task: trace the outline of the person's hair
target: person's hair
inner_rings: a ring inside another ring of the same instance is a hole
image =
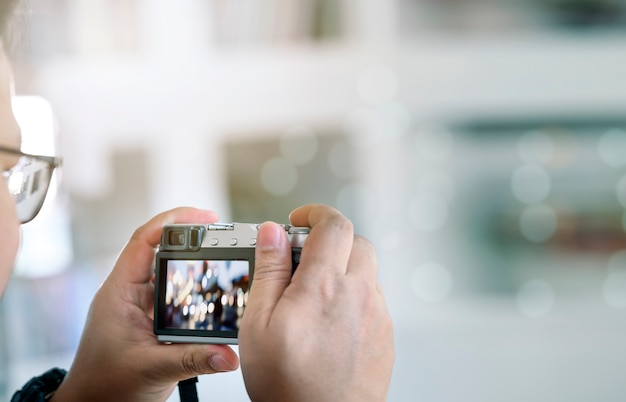
[[[17,5],[20,3],[20,0],[0,0],[0,36],[5,47],[9,47],[12,46],[13,30],[12,26],[15,21],[14,15],[17,9]]]

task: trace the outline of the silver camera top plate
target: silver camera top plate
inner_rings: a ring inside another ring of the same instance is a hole
[[[161,246],[161,250],[190,250],[202,248],[248,248],[256,246],[257,235],[260,224],[252,223],[214,223],[209,225],[199,224],[176,224],[166,225],[163,230],[163,234]],[[311,228],[303,227],[297,227],[286,224],[281,224],[288,236],[292,248],[298,248],[302,247]]]

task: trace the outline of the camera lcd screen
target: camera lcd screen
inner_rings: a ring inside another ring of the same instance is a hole
[[[181,330],[220,331],[238,331],[245,307],[247,303],[250,279],[250,265],[248,260],[168,260],[166,267],[165,296],[164,301],[165,312],[163,328]]]

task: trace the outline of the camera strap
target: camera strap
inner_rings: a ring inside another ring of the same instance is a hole
[[[198,381],[198,377],[194,377],[185,380],[179,381],[178,385],[180,400],[182,402],[199,402],[196,384]]]

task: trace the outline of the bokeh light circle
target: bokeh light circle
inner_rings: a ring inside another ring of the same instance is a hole
[[[525,238],[533,242],[539,243],[544,242],[554,235],[556,231],[558,223],[558,219],[556,213],[549,205],[539,204],[525,208],[520,217],[520,229]]]
[[[517,293],[516,299],[517,305],[521,313],[529,317],[539,317],[544,316],[550,312],[554,306],[556,297],[552,286],[545,281],[536,279],[534,280],[530,280],[521,285]]]
[[[626,308],[626,270],[615,272],[610,272],[605,280],[602,291],[605,302],[610,306],[616,308]]]
[[[419,128],[415,133],[415,149],[418,155],[425,159],[436,161],[449,157],[454,142],[452,134],[443,126],[435,125],[427,125]]]
[[[607,266],[607,276],[604,282],[602,290],[603,297],[607,305],[616,308],[626,308],[626,249],[623,249],[614,253],[609,260]]]
[[[385,121],[385,125],[388,129],[387,130],[389,136],[400,136],[405,134],[409,130],[411,123],[411,113],[405,105],[399,102],[395,101],[384,104],[378,107],[381,118]]]
[[[616,194],[618,202],[625,208],[626,208],[626,175],[625,175],[621,177],[616,186]]]
[[[389,231],[383,235],[381,242],[380,241],[381,250],[388,252],[395,251],[399,249],[402,242],[402,236],[400,232],[396,231]]]
[[[367,216],[375,216],[378,210],[378,205],[376,193],[366,186],[361,184],[355,183],[343,187],[338,193],[336,199],[336,207],[342,211],[351,211],[358,209],[360,215]]]
[[[455,182],[451,175],[445,172],[437,170],[430,170],[418,179],[417,186],[417,191],[426,191],[436,193],[442,196],[445,200],[449,201],[454,197],[455,191]]]
[[[626,164],[626,131],[615,128],[606,131],[600,138],[598,145],[598,152],[602,160],[608,165],[612,167],[620,167]]]
[[[439,194],[429,191],[425,191],[417,193],[411,202],[409,209],[409,217],[411,222],[417,230],[428,232],[436,230],[442,227],[446,221],[448,216],[448,208],[447,201]]]
[[[355,167],[352,160],[352,149],[349,143],[345,142],[339,142],[332,146],[327,155],[327,163],[330,170],[336,177],[347,179],[351,179],[355,177]]]
[[[513,193],[518,200],[527,204],[532,204],[542,202],[549,194],[551,187],[551,180],[549,174],[541,166],[533,164],[526,164],[516,169],[511,178],[511,188]]]
[[[360,74],[357,80],[357,92],[362,100],[369,104],[378,105],[391,101],[397,94],[399,85],[397,75],[391,68],[384,66],[376,66],[367,69]]]
[[[294,164],[299,165],[304,165],[310,162],[315,156],[318,150],[318,139],[314,130],[305,126],[293,126],[284,132],[279,141],[279,146],[282,156]]]
[[[518,143],[518,152],[522,161],[526,163],[531,163],[544,164],[548,162],[552,159],[554,151],[554,147],[552,139],[544,131],[534,130],[523,134]]]
[[[415,295],[421,300],[432,303],[440,302],[447,298],[451,292],[453,283],[453,279],[448,269],[437,263],[429,262],[416,268],[413,272],[411,278],[411,287]]]
[[[283,196],[289,194],[295,187],[298,181],[298,173],[296,168],[291,162],[284,158],[280,157],[276,157],[269,160],[264,163],[260,171],[261,182],[266,191],[271,194],[277,196]]]
[[[609,260],[607,265],[607,269],[609,273],[622,272],[622,271],[626,272],[626,249],[620,250],[612,254]]]

